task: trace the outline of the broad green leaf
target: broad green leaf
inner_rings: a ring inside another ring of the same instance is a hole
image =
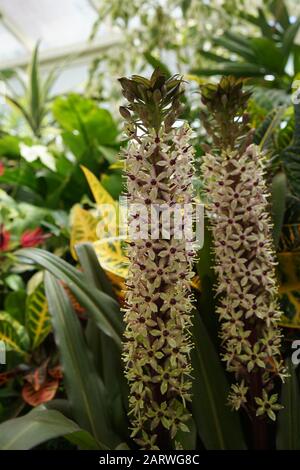
[[[13,318],[9,313],[5,312],[0,312],[0,341],[3,341],[5,343],[7,350],[12,350],[20,354],[25,355],[29,347],[29,338],[27,333],[23,325]]]
[[[115,143],[118,132],[117,127],[109,111],[99,108],[96,102],[78,94],[71,93],[66,96],[61,96],[55,99],[52,109],[55,118],[68,135],[73,133],[75,140],[87,150],[93,146],[104,145],[110,146]],[[76,137],[74,131],[79,131]]]
[[[69,434],[65,436],[64,437],[70,442],[75,445],[79,447],[80,450],[110,450],[108,447],[103,444],[99,444],[99,442],[93,438],[93,436],[89,433],[86,431],[82,430],[74,433]]]
[[[291,361],[287,361],[289,368],[290,376],[282,386],[281,400],[280,401],[284,407],[278,414],[277,423],[278,421],[277,432],[277,450],[300,450],[300,390],[296,371]]]
[[[116,200],[120,197],[124,188],[124,178],[122,172],[117,170],[117,164],[114,165],[114,171],[109,173],[102,174],[101,177],[101,183],[105,190]]]
[[[11,290],[15,291],[22,290],[24,287],[24,282],[21,276],[17,274],[11,274],[6,277],[5,278],[5,283]]]
[[[192,403],[193,417],[195,421],[199,435],[207,450],[236,450],[245,449],[244,439],[238,414],[230,410],[227,404],[228,386],[224,372],[218,356],[203,324],[198,312],[196,312],[194,319],[194,330],[193,330],[195,346],[192,352],[193,375],[194,379],[193,384],[193,399]]]
[[[86,336],[89,346],[93,353],[94,359],[100,372],[107,390],[113,402],[113,416],[115,428],[126,439],[129,437],[128,432],[128,422],[125,409],[128,407],[128,386],[123,373],[120,354],[112,340],[95,328],[92,320],[89,320],[86,330]],[[93,247],[91,244],[81,244],[76,247],[76,249],[80,263],[86,275],[95,286],[109,295],[114,295],[112,291],[112,287],[105,273],[100,266]]]
[[[19,261],[28,264],[36,264],[52,273],[56,278],[65,282],[79,302],[87,311],[88,315],[94,320],[97,325],[104,333],[113,338],[117,345],[121,348],[121,337],[123,330],[123,326],[122,319],[119,314],[119,306],[117,302],[106,294],[90,286],[85,276],[72,266],[60,258],[48,252],[36,248],[19,250],[15,253]]]
[[[75,422],[67,418],[58,411],[40,408],[31,411],[26,415],[21,417],[8,420],[0,425],[0,450],[26,450],[31,449],[48,440],[63,436],[69,437],[70,440],[76,444],[90,443],[95,449],[95,441],[87,431],[83,431]],[[102,449],[100,444],[97,449]]]
[[[97,373],[87,347],[79,321],[69,301],[63,288],[51,274],[45,273],[45,286],[47,298],[52,319],[55,338],[60,352],[62,365],[64,370],[64,378],[68,396],[72,407],[75,418],[81,426],[95,437],[108,446],[115,445],[118,440],[113,434],[109,425],[109,397]]]
[[[76,250],[77,256],[87,278],[94,284],[96,288],[101,290],[109,296],[114,297],[114,293],[110,282],[100,264],[96,255],[95,250],[92,244],[88,243],[81,243],[76,246]]]
[[[255,38],[251,39],[251,46],[254,52],[255,58],[253,62],[259,64],[264,67],[267,71],[271,72],[284,73],[284,66],[287,59],[278,47],[274,43],[272,40],[265,37]]]
[[[27,295],[25,290],[20,290],[16,291],[9,292],[5,297],[4,302],[4,310],[12,316],[16,320],[23,325],[25,324],[25,317],[26,303]]]
[[[32,348],[34,349],[38,347],[44,340],[50,332],[52,328],[50,318],[47,300],[45,296],[43,283],[40,283],[33,292],[33,293],[28,296],[26,308],[26,326],[32,341]]]

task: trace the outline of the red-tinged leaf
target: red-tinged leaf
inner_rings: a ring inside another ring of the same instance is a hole
[[[52,400],[56,394],[59,384],[59,380],[50,380],[44,384],[37,392],[29,382],[25,384],[22,390],[22,397],[25,402],[34,407]]]
[[[47,360],[39,367],[35,369],[31,372],[25,375],[24,377],[26,381],[30,384],[35,391],[39,391],[46,381],[47,377],[47,368],[48,360]]]
[[[55,367],[48,370],[48,374],[55,379],[59,380],[63,378],[63,374],[62,367],[59,365]]]

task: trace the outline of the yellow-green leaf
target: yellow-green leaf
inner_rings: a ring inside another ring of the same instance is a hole
[[[115,240],[103,240],[95,242],[94,246],[97,257],[102,268],[106,271],[114,274],[122,278],[126,278],[128,273],[128,259],[125,254],[122,247],[122,243],[120,239],[116,238]]]
[[[93,242],[97,240],[96,229],[98,220],[88,211],[84,209],[77,203],[72,209],[71,213],[70,222],[71,227],[70,244],[70,250],[73,258],[77,260],[77,257],[75,249],[75,245],[79,243],[86,242]]]
[[[105,204],[110,204],[114,206],[116,206],[116,202],[104,188],[94,174],[84,166],[80,166],[83,171],[88,183],[96,203],[100,205]]]
[[[86,178],[89,185],[94,198],[97,205],[97,217],[98,221],[97,228],[97,236],[99,239],[111,237],[114,237],[118,235],[118,203],[112,198],[92,172],[85,167],[81,166]]]
[[[24,355],[29,347],[29,339],[28,335],[24,326],[16,320],[8,313],[2,311],[0,314],[0,341],[3,341],[7,349],[8,350],[12,350]]]
[[[45,296],[43,283],[38,285],[38,286],[28,298],[26,308],[26,326],[30,336],[32,344],[33,349],[37,348],[47,336],[50,332],[52,328],[50,318],[46,296]]]

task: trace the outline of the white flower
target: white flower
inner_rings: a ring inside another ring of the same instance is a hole
[[[247,381],[251,384],[250,375],[262,369],[261,381],[263,386],[276,376],[284,378],[286,371],[280,369],[281,360],[280,351],[281,335],[278,326],[281,313],[275,300],[278,293],[271,237],[271,226],[268,213],[268,199],[264,179],[262,158],[254,146],[250,146],[241,156],[238,151],[229,149],[215,155],[208,154],[203,157],[203,172],[205,185],[208,195],[208,209],[214,238],[215,270],[218,280],[216,292],[220,297],[220,304],[217,310],[221,324],[221,338],[224,351],[223,358],[229,371],[234,372],[241,383],[233,386],[229,397],[233,409],[239,409],[241,405],[246,405],[248,387],[243,384]],[[262,404],[258,414],[266,413],[272,420],[275,415],[267,402],[268,412]]]

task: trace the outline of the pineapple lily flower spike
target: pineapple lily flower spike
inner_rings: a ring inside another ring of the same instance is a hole
[[[187,422],[190,416],[185,404],[191,399],[190,333],[192,302],[190,290],[194,252],[187,239],[177,239],[174,235],[174,217],[171,216],[169,239],[161,233],[162,217],[160,213],[158,221],[159,235],[153,237],[151,230],[147,228],[146,236],[129,237],[128,244],[129,272],[127,282],[124,351],[125,373],[130,386],[129,409],[132,426],[132,434],[143,449],[170,449],[176,447],[177,430],[188,431]],[[125,154],[127,185],[128,217],[129,225],[134,221],[141,230],[150,221],[150,208],[162,205],[172,208],[177,204],[189,204],[193,202],[192,177],[194,173],[193,164],[193,149],[190,144],[191,132],[186,123],[178,127],[173,126],[181,110],[182,79],[177,76],[167,79],[156,69],[149,80],[139,76],[119,79],[128,105],[120,108],[120,112],[127,122],[125,128],[129,141]],[[137,204],[147,208],[146,216],[141,216],[132,209]]]
[[[262,427],[266,417],[276,420],[276,411],[282,407],[277,402],[276,385],[278,378],[282,380],[287,376],[280,353],[281,341],[281,332],[278,325],[281,315],[278,303],[278,289],[275,273],[275,258],[272,245],[271,228],[267,190],[264,176],[265,168],[265,158],[252,142],[253,131],[249,130],[246,109],[249,93],[242,90],[242,81],[229,77],[222,79],[218,85],[207,85],[202,87],[202,101],[206,108],[201,114],[203,124],[212,140],[212,144],[203,159],[204,190],[207,196],[207,209],[210,220],[214,243],[215,269],[218,282],[217,287],[217,294],[219,301],[220,336],[223,350],[223,357],[228,371],[234,374],[236,381],[232,386],[229,401],[233,409],[245,409],[256,428],[254,434]]]

